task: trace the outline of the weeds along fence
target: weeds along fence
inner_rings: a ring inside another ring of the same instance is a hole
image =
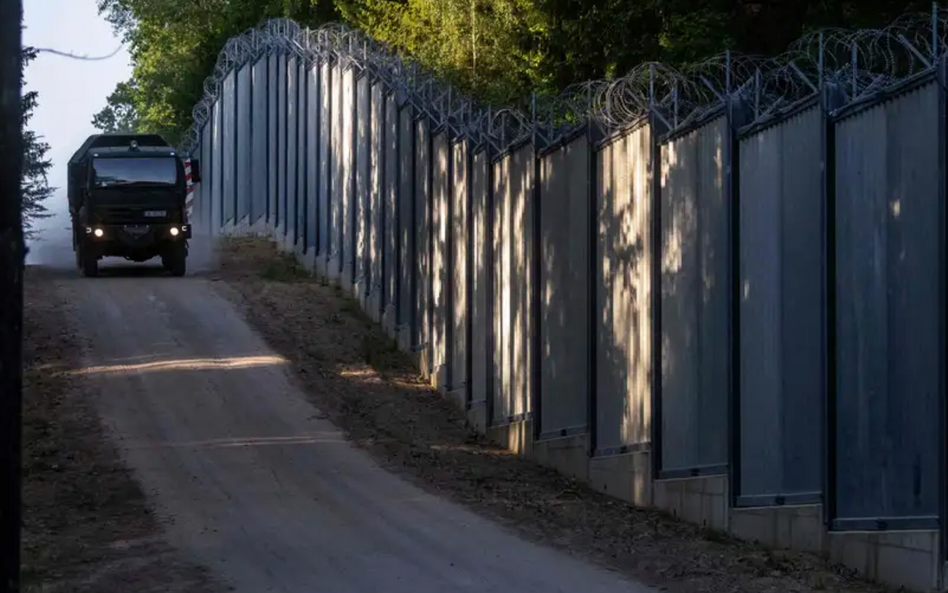
[[[443,391],[456,398],[480,429],[519,436],[528,447],[551,439],[572,440],[584,459],[631,455],[646,485],[626,494],[639,503],[654,479],[726,475],[731,507],[822,503],[827,524],[833,530],[942,529],[945,516],[945,14],[933,14],[904,17],[885,30],[823,31],[804,38],[778,59],[760,59],[727,54],[683,71],[646,63],[622,79],[582,84],[557,97],[533,96],[525,106],[500,109],[479,105],[358,32],[335,25],[312,31],[280,19],[229,40],[210,79],[183,150],[203,163],[193,223],[207,233],[263,233],[354,294]]]

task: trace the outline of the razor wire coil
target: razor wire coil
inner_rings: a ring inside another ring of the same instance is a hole
[[[907,14],[882,29],[824,29],[804,35],[784,53],[775,57],[750,56],[727,52],[678,70],[660,63],[644,63],[622,77],[578,83],[553,96],[533,96],[529,106],[486,107],[445,82],[413,59],[396,53],[364,33],[337,22],[312,30],[286,18],[274,19],[227,40],[210,75],[204,82],[204,95],[192,110],[193,121],[183,138],[181,152],[191,154],[219,96],[224,79],[235,70],[271,54],[297,58],[308,64],[324,60],[378,79],[404,103],[430,119],[433,127],[446,127],[455,136],[502,151],[528,139],[549,145],[591,124],[608,133],[631,125],[651,115],[661,120],[671,132],[714,114],[736,100],[748,110],[750,123],[766,120],[804,101],[819,97],[821,90],[830,84],[842,94],[845,104],[859,101],[909,78],[934,71],[948,53],[947,12],[934,8],[931,14]]]

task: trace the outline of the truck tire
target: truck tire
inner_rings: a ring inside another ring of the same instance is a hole
[[[187,251],[182,248],[178,248],[165,255],[162,256],[162,261],[163,267],[175,277],[182,277],[186,275],[187,269]]]
[[[98,264],[98,259],[96,256],[87,254],[83,248],[80,252],[80,257],[82,265],[81,268],[84,277],[90,278],[97,277],[99,273]]]

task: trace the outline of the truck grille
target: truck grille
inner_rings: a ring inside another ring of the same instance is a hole
[[[160,224],[178,222],[177,212],[173,208],[163,207],[117,207],[100,208],[96,210],[96,219],[100,224],[111,225]],[[145,212],[154,212],[157,211],[164,211],[167,215],[163,217],[145,216]]]

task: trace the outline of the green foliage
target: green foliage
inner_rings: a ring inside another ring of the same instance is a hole
[[[45,156],[51,147],[27,126],[37,105],[38,96],[35,91],[28,91],[21,98],[22,129],[24,152],[21,177],[22,212],[24,232],[27,238],[34,236],[33,225],[34,221],[50,217],[44,202],[56,189],[48,185],[48,173],[52,166],[52,161]],[[24,47],[22,51],[22,60],[21,83],[25,86],[25,68],[37,55],[36,49]]]
[[[135,79],[124,82],[118,83],[115,90],[108,96],[106,106],[93,117],[92,124],[98,129],[106,133],[121,132],[136,132],[141,126],[135,102],[140,101]]]
[[[462,89],[489,103],[510,103],[524,98],[529,92],[554,93],[574,82],[623,74],[644,61],[661,61],[675,66],[709,57],[726,49],[768,55],[779,52],[806,31],[821,26],[881,26],[908,10],[929,10],[930,4],[914,0],[777,0],[764,3],[741,0],[98,0],[100,11],[130,45],[134,69],[132,80],[119,85],[93,123],[102,130],[131,126],[140,131],[159,132],[175,143],[190,123],[192,107],[203,95],[203,85],[227,39],[270,18],[284,15],[312,28],[337,19],[359,28],[398,51],[409,54]]]

